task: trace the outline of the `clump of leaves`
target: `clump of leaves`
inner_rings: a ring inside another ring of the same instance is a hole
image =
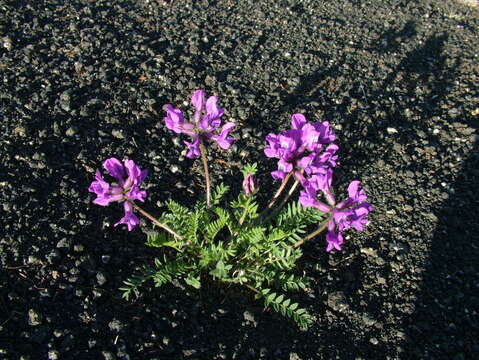
[[[208,209],[204,201],[199,200],[191,210],[173,201],[167,203],[168,211],[158,220],[177,231],[180,237],[164,232],[150,232],[147,236],[146,245],[154,247],[169,247],[175,249],[174,256],[155,259],[154,266],[144,268],[142,272],[128,279],[122,289],[124,298],[129,299],[132,294],[138,294],[143,283],[150,280],[158,287],[176,279],[196,289],[200,288],[203,280],[208,278],[227,284],[243,285],[254,292],[257,299],[263,300],[265,307],[269,307],[294,321],[301,327],[306,328],[311,319],[307,311],[288,298],[288,292],[301,290],[307,286],[308,278],[295,272],[296,262],[302,255],[301,249],[293,245],[300,240],[310,224],[318,223],[324,215],[310,208],[302,207],[298,202],[294,202],[282,209],[274,221],[255,224],[255,220],[260,216],[255,195],[249,196],[242,193],[226,209],[221,207],[222,197],[230,190],[228,186],[220,185],[212,193],[212,206]]]

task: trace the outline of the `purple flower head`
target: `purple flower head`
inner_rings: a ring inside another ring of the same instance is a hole
[[[368,221],[366,217],[373,209],[370,203],[367,202],[367,197],[364,189],[360,189],[360,181],[356,180],[351,182],[348,188],[348,199],[339,203],[332,211],[332,217],[330,222],[338,229],[338,234],[352,227],[359,231],[363,231]],[[334,228],[332,229],[328,226],[330,232],[334,232]]]
[[[112,177],[116,179],[116,184],[111,185],[102,178],[100,171],[96,171],[95,180],[90,184],[89,191],[97,195],[93,202],[98,205],[102,206],[106,206],[113,202],[117,202],[124,201],[125,215],[115,226],[121,223],[127,223],[130,232],[139,222],[138,218],[133,213],[133,206],[130,201],[138,200],[144,202],[146,195],[146,191],[140,190],[140,186],[147,175],[147,170],[142,170],[131,160],[124,160],[123,165],[117,158],[109,158],[102,165]]]
[[[175,109],[170,105],[166,105],[167,116],[164,118],[167,128],[177,133],[184,133],[192,138],[192,142],[184,141],[188,148],[188,152],[187,157],[192,158],[200,157],[201,155],[199,144],[204,141],[216,141],[219,146],[223,149],[228,149],[231,145],[234,139],[227,136],[235,125],[235,122],[229,122],[221,126],[221,118],[225,111],[217,105],[217,96],[211,96],[206,99],[206,94],[204,90],[197,90],[192,94],[191,102],[195,109],[195,113],[191,122],[186,122],[182,113],[179,109]]]
[[[252,195],[257,191],[258,187],[258,183],[256,179],[254,178],[253,174],[249,173],[245,178],[243,181],[242,186],[244,191],[247,196],[251,196]]]
[[[284,131],[278,135],[274,134],[269,134],[265,137],[268,144],[264,151],[266,156],[272,158],[278,158],[278,170],[271,173],[274,179],[284,179],[288,173],[296,169],[300,169],[305,170],[308,176],[318,172],[317,168],[332,167],[336,166],[337,155],[334,155],[338,148],[336,145],[329,145],[325,152],[321,152],[323,144],[327,144],[335,139],[334,133],[329,127],[329,122],[310,124],[303,114],[293,114],[292,117],[291,129]]]
[[[326,250],[329,252],[334,249],[341,250],[341,245],[343,241],[342,231],[347,229],[354,228],[359,231],[363,231],[368,222],[367,216],[373,209],[372,205],[367,202],[367,197],[365,191],[360,188],[360,182],[356,180],[351,182],[348,188],[348,199],[336,204],[330,185],[324,187],[324,181],[316,174],[302,183],[303,189],[300,193],[300,202],[302,206],[315,208],[330,215],[328,223],[328,232],[326,238],[328,245]],[[317,199],[317,190],[321,190],[327,202],[327,204]]]

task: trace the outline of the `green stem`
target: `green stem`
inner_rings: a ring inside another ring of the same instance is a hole
[[[256,293],[260,293],[260,291],[251,286],[247,284],[244,285],[251,290]]]
[[[239,221],[239,222],[240,227],[243,223],[246,217],[248,212],[246,208],[243,211],[242,215]]]
[[[328,223],[330,219],[329,218],[325,220],[319,228],[302,239],[298,241],[294,244],[291,246],[295,248],[300,246],[301,245],[305,242],[311,239],[320,233],[327,228]]]
[[[156,225],[173,235],[173,236],[179,240],[183,240],[183,237],[178,234],[167,226],[141,208],[135,203],[133,201],[127,200],[131,203],[135,210],[136,210],[141,214],[150,220]]]
[[[207,157],[206,154],[206,149],[201,139],[200,141],[200,151],[203,164],[206,183],[206,194],[207,208],[211,207],[211,187],[209,174]]]

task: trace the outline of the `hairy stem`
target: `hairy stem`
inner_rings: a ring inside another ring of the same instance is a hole
[[[319,234],[326,229],[329,221],[329,218],[325,220],[319,228],[302,239],[293,244],[292,247],[296,248],[297,247],[298,247],[307,241]]]
[[[200,151],[203,164],[206,183],[206,194],[207,208],[211,207],[211,187],[209,174],[207,157],[206,154],[206,149],[201,139],[200,141]]]
[[[150,214],[148,213],[137,205],[137,204],[132,201],[127,200],[133,205],[133,206],[135,210],[136,210],[141,214],[150,220],[156,225],[173,235],[173,236],[179,240],[180,240],[184,238],[171,229],[166,225],[162,223]]]
[[[284,190],[289,180],[292,175],[292,171],[286,175],[286,176],[270,202],[267,206],[255,220],[254,218],[253,225],[257,224],[260,219],[264,218],[266,214],[274,205],[281,195],[281,194]]]
[[[289,180],[292,175],[292,172],[288,173],[282,182],[280,186],[270,202],[265,210],[267,210],[271,209],[279,198],[282,192],[285,188]]]
[[[296,180],[295,181],[291,187],[287,194],[278,207],[268,215],[264,221],[265,223],[274,216],[282,209],[289,199],[296,189],[299,184],[299,182],[300,181]]]

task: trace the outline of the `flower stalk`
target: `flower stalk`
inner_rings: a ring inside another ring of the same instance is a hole
[[[284,206],[287,203],[291,196],[294,192],[299,184],[299,182],[300,181],[296,180],[295,181],[286,195],[282,201],[276,209],[270,213],[271,214],[267,216],[264,221],[265,223],[267,222],[279,212]]]
[[[206,152],[206,148],[203,143],[204,142],[200,141],[200,151],[203,165],[206,184],[206,195],[207,207],[210,208],[211,206],[211,186],[209,174],[208,164]]]
[[[133,205],[134,209],[138,211],[140,214],[144,216],[150,220],[156,225],[161,228],[173,235],[173,236],[179,240],[183,240],[183,237],[181,236],[171,229],[166,225],[162,223],[157,219],[147,212],[141,208],[136,204],[132,201],[126,200],[128,201]]]
[[[330,219],[329,218],[325,220],[319,228],[302,239],[293,244],[292,247],[295,248],[299,247],[307,241],[313,238],[319,234],[327,228],[328,224],[328,223]]]

